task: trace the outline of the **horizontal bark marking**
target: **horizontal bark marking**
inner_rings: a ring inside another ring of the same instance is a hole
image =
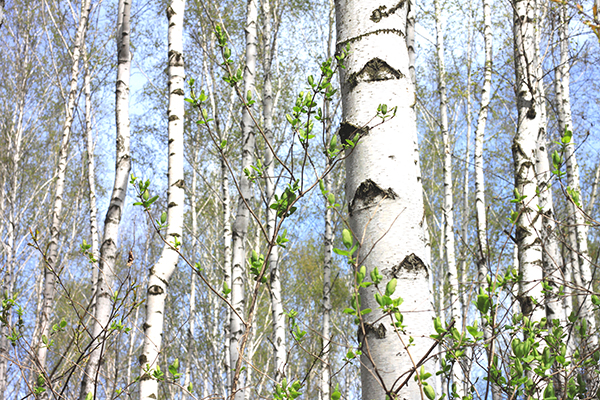
[[[349,211],[351,215],[359,207],[361,209],[366,208],[379,203],[383,198],[396,199],[397,195],[392,188],[384,189],[371,180],[367,179],[361,183],[355,192],[354,196],[349,205]]]
[[[340,55],[343,49],[345,49],[346,45],[352,43],[356,42],[365,37],[375,34],[396,34],[402,37],[405,37],[405,33],[398,29],[379,29],[354,37],[336,43],[336,56]]]
[[[383,323],[379,323],[378,325],[374,324],[370,324],[365,322],[363,325],[364,327],[364,331],[366,336],[372,336],[378,339],[385,339],[387,330]],[[358,340],[360,343],[364,343],[364,338],[362,334],[363,330],[359,325],[358,330]]]
[[[406,256],[400,264],[392,267],[392,276],[398,278],[400,275],[401,271],[413,272],[417,273],[421,270],[427,272],[427,268],[421,259],[415,254],[411,253],[410,255]]]
[[[381,21],[381,19],[388,17],[393,14],[399,9],[403,7],[407,0],[402,0],[387,11],[387,6],[383,5],[379,7],[373,11],[370,18],[373,22],[377,23]],[[406,12],[410,12],[410,2],[408,2],[408,11]]]
[[[399,71],[393,68],[386,62],[376,57],[367,62],[363,68],[358,72],[352,73],[347,80],[348,84],[353,88],[362,82],[372,82],[389,80],[400,79],[405,76]]]

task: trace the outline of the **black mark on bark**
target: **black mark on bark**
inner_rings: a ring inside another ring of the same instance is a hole
[[[376,57],[367,62],[363,68],[358,72],[352,73],[347,80],[348,84],[353,88],[361,82],[369,82],[390,80],[403,78],[404,76],[401,72],[393,68],[386,62]]]
[[[392,188],[384,189],[371,180],[367,179],[359,185],[349,206],[349,210],[350,214],[358,208],[366,208],[379,203],[383,198],[396,199],[397,195]]]

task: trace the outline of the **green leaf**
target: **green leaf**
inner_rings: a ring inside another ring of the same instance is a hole
[[[353,242],[352,234],[348,229],[344,229],[342,233],[342,241],[345,247],[348,249],[352,248]]]
[[[386,296],[390,296],[393,295],[396,289],[397,283],[397,279],[395,278],[393,278],[387,283],[386,288]]]
[[[161,215],[160,220],[161,224],[165,224],[167,220],[167,212],[165,212],[163,211]]]
[[[433,388],[433,387],[426,383],[423,383],[423,391],[427,397],[427,398],[431,400],[435,400],[435,392]]]
[[[446,332],[446,329],[443,328],[440,317],[436,317],[434,320],[434,327],[437,333],[441,334]]]

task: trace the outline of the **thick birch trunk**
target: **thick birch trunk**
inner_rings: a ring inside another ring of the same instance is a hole
[[[267,223],[267,229],[269,245],[270,291],[272,311],[273,346],[274,358],[274,382],[279,383],[285,376],[285,369],[287,361],[287,352],[285,332],[285,315],[283,310],[278,246],[276,244],[276,210],[269,208],[274,199],[275,181],[274,156],[273,151],[275,147],[273,131],[273,96],[271,74],[274,47],[273,43],[276,38],[272,38],[272,31],[271,0],[262,0],[264,27],[263,31],[264,51],[263,113],[265,136],[270,145],[265,146],[265,159],[266,177],[265,188]]]
[[[587,223],[582,201],[578,204],[569,198],[569,210],[572,216],[572,223],[570,227],[571,247],[571,260],[573,264],[573,272],[576,283],[582,285],[576,289],[579,302],[579,317],[588,320],[588,332],[595,332],[589,339],[589,344],[593,347],[597,346],[598,340],[596,333],[596,319],[592,309],[591,299],[588,294],[592,287],[592,272],[587,241]],[[560,6],[559,36],[560,40],[560,64],[557,69],[557,77],[556,88],[561,136],[567,129],[574,132],[570,103],[570,91],[569,86],[570,82],[569,43],[569,27],[568,14],[566,6]],[[567,183],[569,188],[578,193],[581,200],[582,196],[580,185],[579,169],[575,152],[574,136],[566,145],[565,153],[567,172]]]
[[[251,191],[250,182],[242,172],[240,180],[240,194],[235,221],[233,227],[232,237],[233,241],[232,245],[233,249],[231,299],[232,305],[240,316],[244,316],[245,308],[244,279],[245,275],[245,240],[249,223],[249,212],[248,207],[251,200]],[[248,0],[247,7],[247,16],[245,29],[246,37],[246,63],[244,71],[244,95],[251,91],[254,95],[255,86],[257,51],[257,26],[258,12],[256,0]],[[230,323],[230,366],[233,372],[231,388],[231,396],[236,400],[244,399],[244,390],[239,383],[242,361],[240,355],[243,351],[241,340],[245,332],[246,324],[232,311]],[[255,139],[253,122],[248,110],[244,107],[242,115],[242,171],[246,168],[250,169],[253,159]]]
[[[380,321],[381,313],[374,298],[376,288],[372,286],[360,290],[362,309],[371,308],[373,312],[363,315],[358,340],[363,344],[362,367],[362,396],[364,400],[381,399],[398,391],[400,398],[421,398],[421,389],[412,379],[402,388],[398,387],[402,380],[401,375],[412,369],[435,343],[428,338],[431,332],[431,320],[434,314],[429,281],[429,257],[423,223],[424,219],[422,187],[413,145],[416,140],[416,128],[414,108],[415,92],[409,69],[409,54],[405,38],[407,23],[408,4],[388,14],[381,11],[394,8],[391,2],[384,8],[380,3],[372,1],[338,0],[336,6],[338,51],[348,44],[350,51],[340,78],[342,84],[343,118],[340,133],[343,142],[372,119],[380,103],[398,107],[396,117],[379,126],[368,131],[353,150],[347,152],[346,167],[346,189],[349,200],[350,224],[355,236],[360,243],[358,254],[359,265],[366,265],[368,275],[377,266],[384,276],[383,285],[393,278],[397,278],[396,296],[401,295],[404,300],[400,310],[412,312],[404,314],[405,332],[394,332],[388,319]],[[429,360],[425,365],[426,370],[435,370],[435,361]],[[414,337],[414,346],[406,348],[409,336]]]
[[[519,297],[522,312],[536,322],[545,317],[541,282],[543,278],[542,265],[542,245],[540,237],[542,229],[542,218],[538,212],[539,198],[537,193],[538,185],[535,167],[538,134],[541,127],[540,105],[541,101],[538,86],[538,61],[536,51],[535,18],[535,5],[533,0],[513,0],[514,16],[514,30],[516,87],[518,114],[517,131],[513,140],[512,148],[514,167],[516,196],[525,196],[517,204],[518,217],[516,221],[516,236],[518,249],[519,269],[522,276],[519,287]]]
[[[172,0],[167,7],[168,27],[169,98],[168,119],[168,210],[166,243],[157,262],[150,270],[147,293],[146,314],[146,321],[144,325],[144,341],[139,361],[141,370],[140,387],[140,400],[158,399],[158,382],[150,372],[157,369],[162,344],[165,308],[165,302],[169,280],[177,265],[179,257],[178,252],[174,250],[176,243],[183,243],[182,233],[185,194],[184,189],[184,170],[183,166],[184,156],[184,81],[185,75],[183,53],[183,28],[185,5],[185,0]]]
[[[69,90],[65,103],[65,114],[57,168],[55,173],[56,179],[56,186],[51,219],[52,223],[50,230],[51,237],[46,258],[47,262],[44,272],[43,304],[37,320],[39,337],[34,337],[36,357],[34,368],[33,383],[35,387],[38,376],[45,374],[48,347],[42,344],[42,337],[49,337],[50,319],[54,305],[54,300],[56,289],[56,276],[60,271],[59,252],[59,244],[61,225],[61,219],[70,137],[78,85],[80,56],[86,33],[88,18],[91,6],[91,0],[81,0],[81,12],[75,37],[74,42]],[[46,390],[39,396],[43,399],[48,398],[50,390]],[[48,380],[46,375],[46,383]]]
[[[115,99],[116,131],[116,154],[115,177],[111,198],[105,219],[104,230],[100,252],[97,281],[95,314],[93,319],[92,340],[90,347],[91,351],[82,380],[79,400],[85,400],[87,395],[91,393],[96,399],[98,378],[101,373],[101,360],[106,347],[106,334],[109,329],[113,305],[111,300],[115,291],[113,286],[116,276],[116,262],[119,227],[124,208],[131,166],[130,147],[129,98],[130,56],[129,44],[130,28],[130,0],[120,0],[117,22],[117,40],[118,62],[116,81]]]

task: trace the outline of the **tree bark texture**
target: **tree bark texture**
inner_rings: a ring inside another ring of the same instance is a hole
[[[169,90],[168,127],[168,186],[167,201],[168,207],[166,243],[157,262],[150,270],[147,293],[146,314],[146,321],[144,325],[144,340],[139,361],[141,369],[140,388],[140,400],[158,399],[158,382],[152,373],[159,366],[164,327],[165,302],[169,281],[178,263],[179,255],[175,248],[177,243],[183,243],[182,233],[185,195],[184,188],[184,85],[185,74],[183,52],[183,28],[185,5],[185,0],[172,0],[167,7],[166,12],[168,20],[168,60]]]
[[[231,300],[233,306],[239,315],[243,316],[245,311],[245,305],[244,280],[246,275],[245,270],[245,239],[247,234],[249,222],[249,206],[251,199],[251,182],[242,172],[240,180],[240,196],[238,202],[237,212],[232,232],[232,248],[233,248]],[[250,92],[254,94],[255,88],[257,53],[257,28],[258,10],[256,0],[248,0],[245,31],[246,39],[246,63],[243,76],[244,86],[243,94]],[[232,311],[230,323],[230,366],[234,372],[231,387],[232,395],[235,400],[244,400],[244,390],[240,384],[242,342],[241,340],[246,328],[245,323]],[[253,122],[248,109],[244,106],[242,116],[242,171],[246,168],[250,169],[254,159],[253,155],[255,143],[255,138]]]
[[[356,239],[360,244],[358,263],[367,267],[367,277],[376,266],[384,277],[383,284],[397,277],[396,297],[400,294],[404,300],[400,310],[412,312],[404,314],[405,332],[394,332],[388,319],[380,321],[381,313],[374,298],[376,288],[372,286],[360,290],[361,308],[371,308],[373,312],[363,315],[358,339],[362,344],[362,400],[391,398],[410,399],[421,398],[421,387],[411,379],[400,389],[401,375],[414,367],[435,343],[429,338],[434,313],[430,288],[429,256],[424,228],[423,198],[417,157],[412,144],[416,142],[415,103],[415,88],[410,76],[410,62],[406,39],[408,3],[380,3],[373,1],[337,0],[336,4],[337,44],[338,53],[348,44],[350,51],[340,75],[342,90],[343,120],[340,130],[342,143],[360,131],[362,137],[354,150],[347,150],[346,169],[346,191],[349,201],[350,225]],[[380,103],[385,103],[390,107],[397,106],[397,114],[394,118],[372,129],[364,128],[374,116]],[[424,369],[434,371],[436,363],[430,358]],[[410,335],[414,338],[414,346],[406,347]]]

